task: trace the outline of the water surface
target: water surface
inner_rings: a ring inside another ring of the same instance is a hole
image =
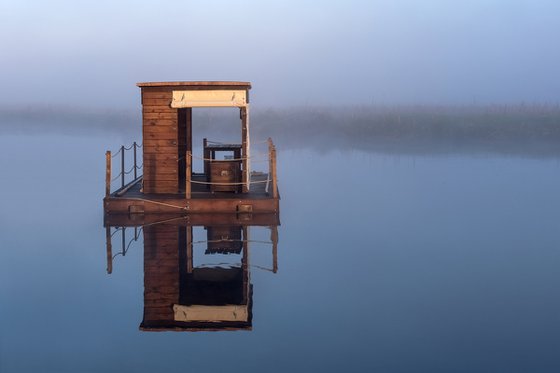
[[[424,155],[364,152],[351,150],[319,151],[302,147],[278,152],[281,204],[277,274],[257,267],[271,267],[270,245],[254,245],[251,250],[252,330],[211,332],[141,332],[144,303],[144,248],[142,237],[131,245],[126,255],[114,257],[112,274],[106,274],[106,245],[101,202],[104,191],[104,151],[121,145],[122,139],[99,136],[5,135],[0,140],[3,204],[0,216],[0,372],[197,371],[242,371],[519,372],[557,372],[560,368],[560,234],[560,166],[557,159],[496,156],[481,153]],[[267,232],[255,232],[255,238],[266,238]]]

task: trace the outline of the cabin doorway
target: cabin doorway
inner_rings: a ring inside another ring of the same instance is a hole
[[[243,148],[248,145],[247,114],[247,108],[197,107],[193,116],[193,108],[177,108],[177,161],[178,189],[179,193],[184,193],[187,179],[186,171],[187,167],[186,154],[190,151],[192,155],[191,176],[196,182],[193,188],[198,190],[202,189],[214,192],[242,192],[243,188],[241,184],[246,176],[245,170],[249,167],[241,160],[246,158]],[[205,130],[203,131],[198,130],[193,137],[193,121],[197,121],[197,128]],[[241,130],[241,138],[239,138],[239,123],[241,119]]]

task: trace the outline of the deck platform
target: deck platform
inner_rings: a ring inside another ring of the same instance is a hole
[[[264,173],[250,173],[251,190],[247,193],[219,192],[211,192],[208,186],[202,183],[206,182],[205,174],[194,174],[192,178],[191,191],[191,198],[187,199],[184,192],[180,190],[178,194],[154,194],[141,192],[142,182],[132,183],[112,193],[104,198],[104,205],[105,215],[131,214],[152,214],[181,213],[185,214],[206,213],[243,213],[247,214],[278,213],[280,196],[274,197],[271,189],[272,183],[268,185],[269,191],[266,191],[268,174]]]

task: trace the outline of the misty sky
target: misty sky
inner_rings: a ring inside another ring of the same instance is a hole
[[[183,80],[247,80],[253,83],[252,102],[258,106],[346,104],[408,104],[517,103],[560,103],[560,47],[560,2],[556,0],[484,0],[454,1],[437,0],[301,1],[287,0],[274,2],[248,1],[44,1],[0,0],[0,105],[26,105],[41,104],[91,107],[136,108],[140,94],[134,83],[142,81]]]

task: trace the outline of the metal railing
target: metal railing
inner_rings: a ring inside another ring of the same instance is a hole
[[[128,147],[121,146],[117,152],[113,154],[109,151],[106,152],[106,186],[105,195],[108,196],[112,193],[111,183],[120,179],[120,185],[117,189],[116,192],[124,190],[129,185],[135,184],[142,176],[137,172],[143,168],[143,164],[138,165],[138,149],[142,148],[143,144],[138,144],[135,142]],[[120,172],[114,176],[112,174],[113,164],[113,158],[117,158],[119,156]],[[132,164],[128,170],[126,170],[126,162],[127,158],[126,154],[130,151],[132,152]],[[127,182],[127,175],[131,175],[132,179]]]

